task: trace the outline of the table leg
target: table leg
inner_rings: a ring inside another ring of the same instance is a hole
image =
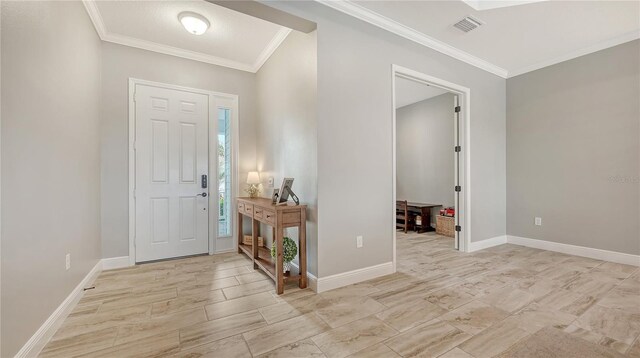
[[[283,262],[283,242],[284,232],[282,222],[282,215],[277,215],[276,226],[274,241],[275,242],[271,243],[276,245],[276,263],[275,267],[276,285],[276,293],[281,295],[284,291],[284,285]]]
[[[423,224],[423,229],[425,232],[432,231],[430,217],[431,208],[422,208]]]
[[[257,266],[256,260],[258,257],[258,237],[260,228],[260,224],[258,220],[254,219],[252,219],[252,245],[253,261],[253,265],[254,269],[258,269],[258,264]]]
[[[306,243],[306,210],[301,210],[301,220],[299,228],[299,251],[300,275],[299,286],[302,290],[307,287],[307,266]]]
[[[238,246],[237,249],[239,254],[243,253],[242,248],[241,250],[240,245],[243,241],[243,216],[244,215],[239,212],[237,214],[237,242]]]

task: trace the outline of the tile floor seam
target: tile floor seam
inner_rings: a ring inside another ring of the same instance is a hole
[[[251,357],[252,358],[256,357],[255,356],[251,350],[251,349],[243,333],[239,334],[239,335],[242,339]]]
[[[475,356],[470,353],[466,351],[462,348],[459,346],[455,347],[461,350],[467,354],[469,354],[471,357],[476,358]]]

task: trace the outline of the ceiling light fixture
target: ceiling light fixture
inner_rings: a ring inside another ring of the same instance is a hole
[[[210,24],[208,20],[203,16],[199,14],[192,12],[182,12],[178,15],[178,19],[187,31],[195,35],[200,35],[204,33],[209,28]]]

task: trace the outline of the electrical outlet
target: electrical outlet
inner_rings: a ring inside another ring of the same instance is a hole
[[[269,177],[268,180],[268,186],[269,188],[273,188],[274,184],[274,177]]]
[[[66,270],[69,270],[71,266],[71,260],[69,252],[68,254],[66,254],[65,260]]]
[[[535,217],[535,224],[536,226],[540,226],[542,225],[542,221],[541,217]]]
[[[363,236],[357,236],[356,239],[357,248],[362,248],[363,246]]]

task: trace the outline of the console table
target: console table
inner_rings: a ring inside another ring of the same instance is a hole
[[[271,199],[265,198],[259,198],[239,197],[237,201],[238,218],[237,222],[238,232],[238,252],[246,254],[252,260],[254,269],[261,269],[275,281],[277,294],[282,294],[284,290],[284,283],[290,281],[299,281],[299,288],[307,288],[306,230],[306,205],[297,205],[290,203],[283,205],[274,205]],[[283,270],[283,246],[284,228],[298,227],[298,242],[299,268],[296,272],[292,266],[290,274],[284,275]],[[258,238],[260,230],[260,222],[272,227],[273,237],[276,248],[276,257],[274,261],[268,248],[258,246]],[[252,222],[252,245],[243,244],[243,218],[250,218]]]

